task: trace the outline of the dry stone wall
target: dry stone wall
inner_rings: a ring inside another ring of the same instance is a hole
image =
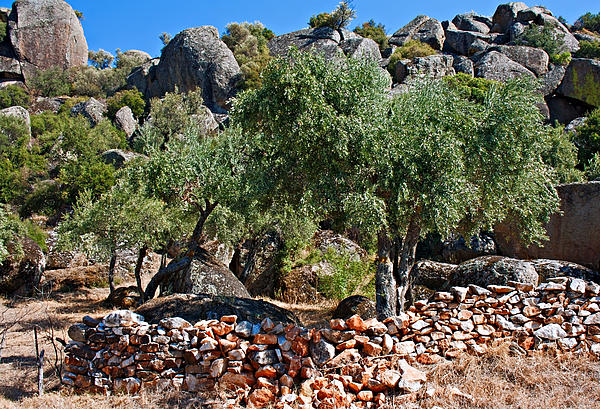
[[[570,352],[600,354],[600,285],[579,279],[559,277],[537,286],[513,282],[506,286],[454,287],[448,292],[438,292],[428,301],[419,301],[405,313],[381,322],[375,319],[365,320],[356,315],[346,320],[332,319],[328,329],[308,329],[293,325],[276,324],[267,318],[260,323],[238,322],[237,316],[224,316],[217,320],[204,320],[193,324],[181,318],[164,318],[157,326],[146,323],[143,317],[130,311],[116,311],[99,320],[88,317],[68,330],[72,340],[66,348],[66,369],[62,381],[80,391],[107,393],[136,393],[142,388],[166,387],[195,392],[216,389],[233,391],[237,397],[230,405],[290,407],[313,408],[371,407],[384,404],[387,400],[410,399],[426,384],[427,374],[411,365],[435,363],[464,353],[485,354],[491,344],[508,339],[523,354],[551,347]]]

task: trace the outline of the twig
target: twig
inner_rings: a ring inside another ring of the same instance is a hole
[[[43,394],[43,370],[44,354],[44,350],[39,351],[38,338],[38,327],[35,325],[34,330],[35,346],[38,371],[38,395],[41,397]]]

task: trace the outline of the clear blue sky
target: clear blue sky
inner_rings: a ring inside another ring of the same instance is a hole
[[[167,32],[173,35],[187,28],[205,25],[212,25],[218,28],[221,35],[228,22],[260,21],[277,34],[281,34],[305,28],[311,15],[336,8],[339,0],[269,0],[263,1],[231,0],[67,0],[72,7],[84,13],[83,27],[90,50],[102,48],[113,53],[116,48],[123,50],[138,49],[148,52],[154,57],[159,55],[162,44],[158,38],[160,33]],[[484,15],[492,15],[500,1],[452,0],[354,0],[353,4],[357,12],[357,19],[351,23],[350,29],[372,18],[377,22],[384,24],[389,35],[420,14],[424,14],[441,20],[452,19],[454,15],[465,12],[474,11]],[[589,11],[595,13],[600,12],[600,0],[545,0],[544,4],[557,16],[563,16],[571,23],[581,15]],[[13,0],[0,0],[0,7],[10,7]],[[537,5],[526,1],[529,6]]]

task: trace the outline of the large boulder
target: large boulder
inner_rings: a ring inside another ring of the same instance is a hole
[[[7,42],[2,42],[0,45],[0,79],[5,80],[23,80],[21,65],[17,58],[11,45]]]
[[[223,316],[230,315],[236,315],[239,321],[248,321],[252,323],[259,323],[265,318],[269,318],[275,322],[299,324],[299,320],[293,312],[265,301],[246,298],[221,296],[202,294],[195,295],[187,294],[176,294],[166,297],[161,297],[148,301],[135,311],[144,316],[147,322],[152,324],[159,323],[162,319],[172,317],[179,317],[191,322],[208,319],[219,319]]]
[[[578,100],[594,107],[600,107],[600,61],[592,59],[584,59],[574,58],[568,66],[561,85],[558,91],[561,95]]]
[[[548,72],[549,56],[544,50],[532,47],[524,46],[517,46],[500,45],[491,49],[497,51],[505,55],[522,66],[533,72],[536,76],[540,76]]]
[[[205,103],[211,110],[220,112],[230,108],[230,99],[235,95],[236,87],[243,76],[232,52],[219,37],[218,29],[211,26],[203,26],[184,30],[176,35],[163,50],[158,64],[152,69],[152,64],[148,61],[146,68],[150,77],[146,82],[139,75],[140,71],[132,72],[133,77],[129,80],[129,84],[137,87],[148,98],[161,97],[168,92],[173,92],[177,88],[179,92],[187,92],[198,88],[202,89],[202,94]]]
[[[591,269],[585,267],[576,263],[559,260],[538,259],[529,261],[534,266],[540,277],[540,281],[544,282],[551,278],[560,277],[572,277],[600,283],[600,273]]]
[[[498,6],[492,18],[493,26],[491,30],[492,32],[501,33],[505,33],[514,22],[516,21],[519,11],[528,9],[527,5],[521,2],[512,2],[510,3],[502,4]]]
[[[156,58],[149,60],[139,66],[134,68],[127,77],[127,83],[130,88],[135,88],[143,94],[146,95],[150,93],[150,89],[156,80],[156,67],[160,62],[160,58]]]
[[[458,264],[471,259],[486,255],[495,255],[497,252],[495,241],[491,235],[482,232],[471,237],[468,242],[465,238],[459,235],[453,235],[442,243],[443,249],[442,247],[441,258],[443,262],[454,264]]]
[[[13,4],[8,23],[8,31],[12,45],[21,64],[24,76],[26,81],[32,78],[39,69],[45,69],[56,66],[66,69],[76,66],[83,66],[87,64],[88,58],[88,47],[81,24],[74,11],[67,3],[61,0],[17,0]]]
[[[553,123],[557,121],[564,125],[568,124],[576,118],[586,115],[589,110],[589,106],[577,100],[569,98],[556,94],[546,98],[546,102],[550,112],[550,122]]]
[[[478,258],[470,260],[459,265],[450,277],[446,285],[449,287],[458,286],[464,287],[473,284],[483,287],[490,285],[505,285],[510,281],[514,281],[528,284],[537,285],[539,281],[539,277],[533,265],[526,261],[497,256],[483,256]]]
[[[137,129],[137,122],[134,117],[132,110],[129,106],[124,106],[118,110],[115,115],[115,125],[124,132],[129,139]]]
[[[433,48],[440,51],[443,47],[445,39],[445,34],[441,23],[437,20],[424,15],[420,15],[403,27],[395,32],[389,39],[390,44],[398,46],[402,46],[409,41],[414,40],[429,44]]]
[[[39,289],[40,282],[45,268],[46,258],[39,245],[29,238],[22,238],[18,244],[9,242],[7,246],[9,255],[0,266],[0,293],[6,295],[12,296],[16,295],[23,296],[29,296]],[[17,252],[17,246],[19,246],[21,251]]]
[[[523,76],[527,76],[535,78],[534,74],[526,68],[511,59],[505,55],[497,51],[490,51],[478,57],[474,63],[475,71],[475,75],[482,78],[499,81],[504,81]]]
[[[294,268],[289,272],[279,278],[277,291],[279,300],[289,303],[309,303],[313,304],[319,302],[322,298],[317,290],[318,282],[318,276],[321,271],[323,266],[318,264],[314,265],[307,265]]]
[[[364,319],[376,318],[377,314],[375,303],[369,298],[359,295],[353,295],[341,301],[340,302],[332,314],[333,318],[347,319],[356,314],[360,315]]]
[[[472,12],[469,13],[465,13],[455,16],[452,22],[458,30],[467,31],[478,32],[484,34],[488,34],[492,25],[492,20],[488,17],[482,16]]]
[[[395,80],[399,83],[417,79],[428,78],[439,79],[448,75],[454,75],[456,72],[453,66],[454,58],[450,55],[430,55],[432,56],[421,57],[417,57],[412,60],[401,60],[396,64],[395,73]]]
[[[363,249],[355,242],[345,237],[330,230],[320,230],[315,233],[313,240],[314,246],[319,249],[323,254],[330,250],[330,249],[341,255],[348,255],[352,261],[358,261],[367,256],[367,252]]]
[[[445,285],[451,276],[457,268],[456,264],[443,263],[429,260],[422,260],[415,263],[410,273],[411,280],[414,286],[423,286],[431,290],[436,291],[441,290]]]
[[[112,165],[117,169],[121,168],[128,163],[136,158],[143,157],[143,155],[133,152],[125,151],[118,149],[112,149],[106,151],[102,153],[101,157],[104,162],[108,164]]]
[[[531,24],[535,24],[539,26],[547,26],[552,28],[552,36],[560,43],[559,52],[576,52],[579,48],[579,42],[571,33],[568,28],[561,23],[549,10],[544,7],[538,6],[518,11],[516,22],[526,25]]]
[[[540,91],[544,96],[548,96],[553,94],[557,90],[561,83],[563,79],[566,72],[566,68],[562,65],[555,65],[551,64],[549,69],[544,75],[539,78],[541,86]]]
[[[271,54],[275,56],[286,56],[292,46],[302,51],[309,51],[314,53],[323,55],[326,59],[337,59],[345,56],[357,58],[367,58],[378,61],[382,58],[377,43],[370,39],[364,38],[354,33],[347,30],[337,30],[327,27],[306,29],[284,34],[276,37],[269,41],[268,46]]]
[[[475,32],[446,29],[446,39],[444,47],[445,51],[465,56],[470,56],[482,51],[484,51],[488,49],[493,39],[491,35]]]
[[[548,239],[541,242],[541,246],[536,245],[526,246],[519,239],[520,232],[515,226],[507,222],[495,226],[495,234],[500,254],[518,258],[563,260],[577,263],[597,271],[600,269],[600,209],[600,182],[590,182],[588,183],[577,183],[556,186],[560,199],[560,210],[562,214],[557,213],[551,216],[550,221],[545,225]]]
[[[196,252],[189,266],[178,272],[161,284],[161,295],[168,295],[177,293],[188,294],[201,294],[218,295],[226,297],[240,297],[249,298],[250,295],[244,286],[230,270],[212,255],[204,249],[200,248]]]

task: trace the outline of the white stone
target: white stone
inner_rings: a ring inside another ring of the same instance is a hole
[[[118,310],[108,314],[103,318],[103,322],[106,327],[135,326],[139,325],[140,323],[144,322],[144,317],[129,310]]]
[[[566,337],[567,333],[563,330],[561,326],[557,324],[549,324],[533,332],[537,337],[553,341]]]

